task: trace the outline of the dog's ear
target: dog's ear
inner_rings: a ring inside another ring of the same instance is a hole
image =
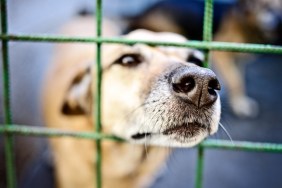
[[[90,66],[81,71],[80,71],[72,81],[70,86],[65,96],[65,98],[61,109],[63,114],[68,115],[84,115],[91,114],[92,100],[93,96],[92,95],[91,89],[92,79],[92,74],[90,70]]]

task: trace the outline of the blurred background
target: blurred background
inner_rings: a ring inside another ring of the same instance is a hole
[[[259,115],[254,118],[240,118],[233,114],[229,107],[225,86],[221,92],[222,104],[222,122],[234,140],[240,140],[266,142],[282,143],[282,103],[281,99],[282,93],[281,81],[282,77],[282,56],[257,54],[250,58],[244,58],[239,61],[250,61],[246,66],[245,80],[248,95],[257,101],[260,107]],[[37,126],[44,126],[42,119],[40,103],[40,94],[45,73],[52,56],[54,43],[13,42],[9,43],[10,51],[11,99],[14,124],[19,124]],[[282,187],[282,154],[216,150],[205,150],[204,187],[211,188],[246,188],[255,187],[259,188],[268,187]],[[201,39],[203,8],[203,1],[199,0],[140,0],[136,1],[128,0],[104,0],[104,15],[115,20],[120,23],[124,32],[137,28],[143,27],[140,19],[153,8],[160,7],[169,15],[173,17],[176,23],[181,29],[181,33],[192,39],[197,40]],[[25,34],[56,34],[60,27],[75,16],[82,10],[94,11],[95,2],[88,0],[47,0],[43,1],[33,0],[8,0],[8,6],[9,32]],[[52,157],[46,139],[16,136],[16,161],[18,182],[18,187],[25,188],[54,188]],[[166,165],[152,186],[152,188],[193,187],[195,178],[197,153],[195,148],[190,149],[175,149]],[[214,33],[222,23],[222,18],[234,7],[239,8],[237,0],[215,0]],[[3,139],[3,135],[0,135],[0,187],[6,187]],[[266,19],[266,29],[280,30],[282,17],[277,16],[281,19],[274,23],[272,19]],[[282,31],[274,38],[258,41],[262,43],[269,43],[281,45],[281,39]],[[222,129],[212,138],[219,139],[229,139]],[[3,122],[3,110],[1,106],[0,111],[0,122]],[[3,97],[1,92],[0,97],[0,105],[3,106]],[[2,91],[2,71],[1,76],[0,92]],[[258,1],[250,1],[254,4]],[[247,10],[243,10],[248,14]]]

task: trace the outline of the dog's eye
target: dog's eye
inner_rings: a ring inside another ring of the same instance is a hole
[[[189,56],[187,60],[189,62],[197,65],[201,67],[203,67],[203,61],[199,59],[194,56]]]
[[[114,64],[119,64],[124,66],[133,67],[131,66],[136,66],[143,61],[143,59],[141,55],[137,54],[126,54],[120,57],[120,58],[116,60]]]
[[[186,60],[188,61],[186,62],[192,63],[201,67],[205,66],[204,65],[203,60],[204,62],[204,54],[200,51],[196,50],[194,51],[192,52],[194,53],[189,54]]]

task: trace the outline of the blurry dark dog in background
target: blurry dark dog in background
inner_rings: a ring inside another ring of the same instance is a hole
[[[274,44],[281,43],[282,33],[282,0],[259,0],[255,1],[249,0],[237,0],[239,1],[214,2],[214,25],[213,29],[214,35],[214,39],[218,41],[244,43],[257,43]],[[179,33],[185,36],[191,40],[202,40],[203,21],[204,9],[204,1],[190,0],[166,0],[158,3],[144,11],[143,13],[133,18],[129,18],[129,25],[128,30],[143,28],[155,31],[167,31]],[[259,111],[259,106],[256,101],[246,94],[244,79],[244,63],[238,63],[237,59],[242,57],[246,58],[247,56],[240,53],[214,51],[212,55],[212,61],[216,70],[223,80],[228,91],[230,107],[237,116],[242,118],[247,117],[256,117]]]

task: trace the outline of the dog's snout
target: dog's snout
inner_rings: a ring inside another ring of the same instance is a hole
[[[213,104],[217,98],[217,94],[215,90],[220,90],[220,85],[217,79],[215,74],[209,69],[197,67],[188,67],[180,67],[174,70],[171,74],[169,82],[171,86],[174,95],[178,96],[185,101],[187,101],[195,105],[200,108],[201,107]]]

